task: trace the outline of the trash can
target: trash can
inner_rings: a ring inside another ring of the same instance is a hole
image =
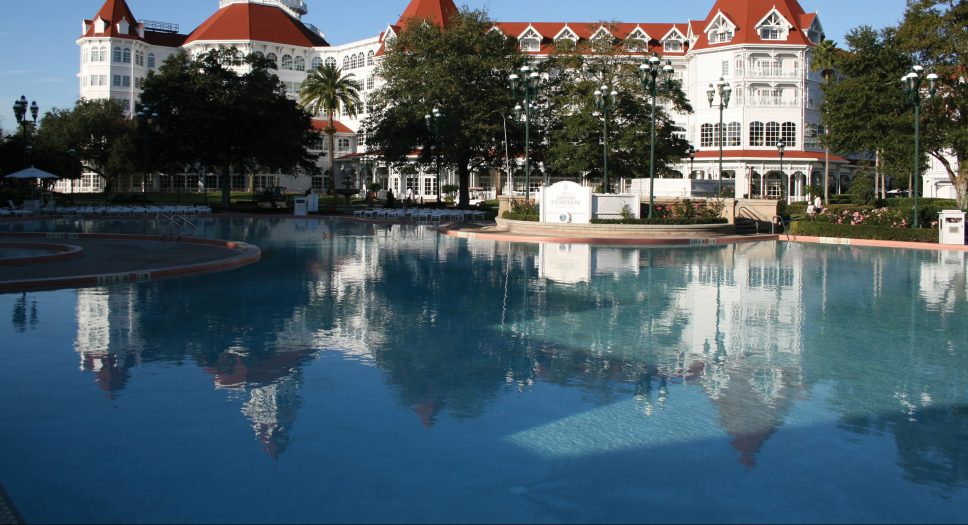
[[[294,203],[293,207],[295,216],[307,216],[308,212],[307,197],[303,196],[294,197]]]
[[[317,213],[319,210],[319,195],[314,192],[307,196],[308,202],[308,211],[311,213]]]
[[[939,213],[939,244],[961,245],[965,245],[965,221],[966,213],[960,210],[944,210]]]

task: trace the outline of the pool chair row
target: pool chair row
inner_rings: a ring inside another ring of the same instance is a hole
[[[358,218],[397,221],[426,222],[462,222],[466,220],[473,221],[484,221],[486,217],[484,211],[472,210],[446,210],[415,208],[407,209],[378,209],[358,210],[354,211],[354,216]]]
[[[54,213],[68,215],[93,215],[124,216],[170,214],[194,215],[211,213],[211,207],[202,205],[166,205],[158,206],[150,205],[146,206],[140,205],[111,205],[109,206],[61,206],[56,208]]]

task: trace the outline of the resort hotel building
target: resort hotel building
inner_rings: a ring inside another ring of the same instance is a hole
[[[853,168],[846,158],[831,154],[827,158],[821,145],[822,77],[810,67],[815,48],[825,36],[818,15],[805,12],[797,0],[714,0],[706,13],[682,13],[682,21],[575,22],[497,21],[492,29],[519,43],[521,50],[541,60],[566,39],[572,43],[607,38],[627,52],[630,60],[642,61],[653,52],[670,62],[695,112],[691,114],[670,113],[683,137],[696,148],[694,158],[684,158],[675,169],[680,180],[658,183],[656,196],[692,196],[714,187],[722,166],[723,187],[735,187],[737,197],[777,197],[788,188],[791,200],[804,200],[808,184],[822,186],[825,162],[829,162],[831,192],[847,190]],[[290,97],[296,98],[307,73],[322,64],[338,65],[361,82],[363,106],[357,116],[337,115],[336,158],[336,187],[359,187],[375,181],[399,196],[413,192],[419,198],[437,195],[436,171],[428,166],[406,173],[380,162],[378,153],[368,151],[361,124],[368,116],[370,95],[381,85],[377,67],[387,44],[410,19],[427,19],[443,25],[458,10],[452,0],[413,0],[383,28],[374,28],[373,36],[350,43],[330,43],[319,28],[304,21],[309,9],[304,0],[220,0],[217,11],[189,34],[180,33],[177,25],[136,18],[124,0],[107,0],[91,20],[84,20],[80,39],[80,97],[88,99],[116,99],[134,115],[145,77],[173,53],[199,54],[223,46],[234,46],[244,53],[260,53],[277,65],[278,76]],[[253,190],[280,185],[292,191],[325,191],[328,164],[325,139],[317,145],[319,173],[294,176],[280,173],[233,176],[235,190]],[[198,170],[143,178],[138,173],[121,182],[121,190],[188,191],[218,187],[218,176]],[[507,192],[507,174],[492,170],[471,174],[471,193],[491,197],[498,191]],[[76,191],[99,191],[97,176],[86,176]],[[728,105],[720,111],[720,87],[731,89]],[[456,172],[444,171],[440,185],[456,184]],[[632,188],[632,174],[619,174],[625,192]],[[524,177],[512,177],[513,191],[523,193]],[[321,131],[326,126],[325,115],[318,115],[313,124]],[[531,177],[532,193],[543,183],[540,177]],[[707,99],[712,91],[715,104]]]

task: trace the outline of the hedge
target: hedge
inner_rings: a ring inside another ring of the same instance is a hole
[[[589,222],[593,224],[614,224],[637,225],[691,225],[714,224],[724,224],[729,223],[727,219],[722,217],[708,218],[656,218],[646,218],[636,219],[632,218],[626,219],[593,219]]]
[[[930,243],[938,243],[939,233],[937,229],[929,228],[892,228],[841,224],[811,221],[795,221],[790,224],[789,233],[793,235],[883,240]]]
[[[509,211],[505,211],[501,217],[508,220],[538,222],[540,217],[536,214],[515,212]]]

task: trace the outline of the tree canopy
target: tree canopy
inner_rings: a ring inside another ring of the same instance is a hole
[[[469,202],[469,183],[471,170],[498,165],[504,153],[498,146],[503,139],[503,124],[500,116],[515,105],[506,79],[509,73],[523,62],[520,52],[510,40],[488,29],[494,26],[484,12],[464,9],[452,16],[445,28],[412,19],[389,44],[378,73],[386,83],[371,97],[371,116],[364,125],[371,148],[380,151],[388,162],[402,162],[415,150],[420,150],[420,163],[433,162],[433,154],[439,152],[442,164],[456,168],[459,184],[459,206],[467,206]],[[444,116],[439,122],[440,145],[433,149],[434,135],[423,117],[437,107]]]
[[[343,74],[342,70],[334,65],[322,65],[314,71],[310,72],[300,91],[300,103],[315,115],[325,112],[328,120],[328,125],[325,131],[328,139],[328,164],[329,168],[328,191],[331,195],[335,193],[335,133],[334,116],[345,110],[348,116],[355,117],[363,104],[358,93],[363,88],[360,82],[352,78],[353,74]]]
[[[228,204],[231,190],[230,173],[258,170],[274,172],[316,171],[315,160],[307,151],[317,140],[319,134],[312,129],[310,115],[286,95],[283,85],[271,70],[272,65],[267,59],[255,54],[243,56],[234,48],[220,48],[202,54],[194,58],[182,53],[174,55],[163,63],[158,74],[148,74],[141,101],[159,115],[154,129],[143,129],[142,133],[151,133],[152,161],[157,167],[190,166],[199,163],[219,171],[222,176],[222,204]]]

